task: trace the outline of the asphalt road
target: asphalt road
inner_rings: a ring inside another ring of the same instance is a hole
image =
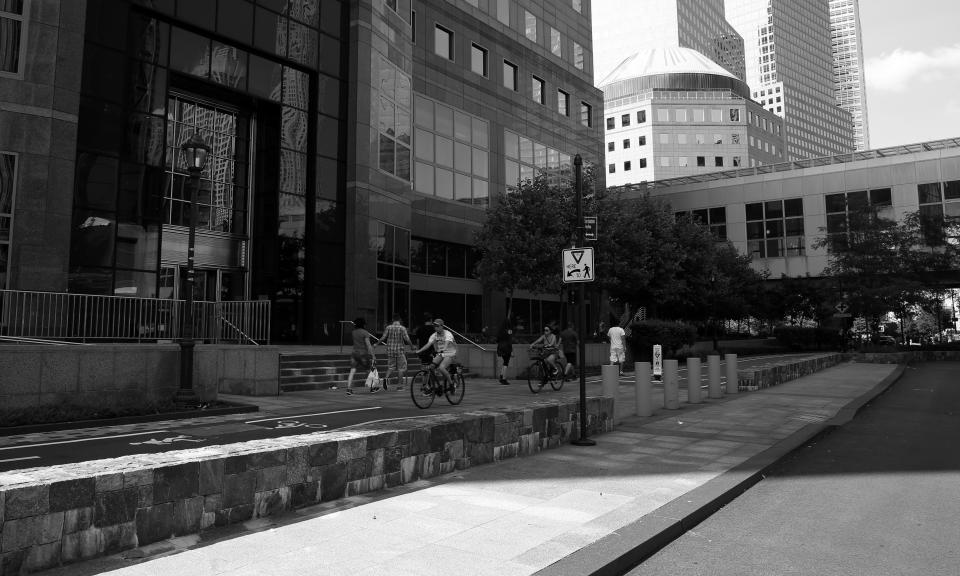
[[[777,465],[766,478],[705,521],[628,573],[632,576],[671,575],[750,576],[754,575],[867,576],[957,576],[960,572],[960,424],[960,362],[932,362],[909,367],[898,382],[868,405],[848,424],[818,438]]]
[[[128,425],[99,427],[29,435],[25,438],[0,438],[0,472],[5,471],[138,454],[207,446],[356,426],[377,421],[474,410],[503,404],[503,396],[482,395],[468,377],[465,398],[460,406],[450,406],[444,398],[438,398],[430,409],[421,410],[414,406],[407,390],[383,392],[376,395],[359,393],[352,399],[346,399],[342,390],[313,392],[304,404],[260,415],[254,413],[180,421],[165,421]],[[514,399],[532,399],[525,380],[516,379],[510,387]],[[744,357],[737,362],[740,368],[771,361],[782,356]],[[565,384],[562,392],[576,394],[577,380]],[[679,369],[679,387],[685,388],[686,367]],[[599,386],[600,377],[587,377],[588,385]],[[707,367],[702,367],[702,387],[707,387]],[[633,381],[633,374],[627,374],[621,382]],[[258,398],[250,398],[250,403],[258,403]],[[541,395],[555,393],[546,389]],[[480,385],[494,383],[489,379]]]

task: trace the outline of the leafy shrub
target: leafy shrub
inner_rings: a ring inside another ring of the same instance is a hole
[[[630,335],[627,339],[627,344],[630,348],[634,359],[638,361],[650,361],[652,357],[652,347],[656,344],[661,344],[664,358],[674,358],[678,352],[686,346],[693,346],[696,341],[697,330],[695,326],[677,322],[651,321],[635,322],[629,326]]]

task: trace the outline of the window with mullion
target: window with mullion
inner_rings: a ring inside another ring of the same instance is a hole
[[[0,4],[0,75],[19,77],[22,73],[22,58],[25,48],[27,35],[25,29],[27,20],[26,14],[29,3],[24,0],[2,0]]]

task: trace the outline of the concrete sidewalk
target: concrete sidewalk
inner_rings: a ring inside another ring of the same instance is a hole
[[[242,530],[218,531],[161,542],[121,554],[52,570],[45,574],[195,575],[413,575],[614,574],[659,548],[760,479],[764,469],[829,426],[841,424],[899,377],[902,366],[847,363],[765,390],[740,393],[671,411],[658,408],[653,417],[619,416],[616,431],[598,436],[593,448],[568,445],[524,458],[516,458],[398,487],[248,522]],[[632,386],[620,385],[619,407],[633,402]]]

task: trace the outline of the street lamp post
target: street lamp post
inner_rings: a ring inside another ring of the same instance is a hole
[[[206,164],[210,148],[199,133],[195,132],[180,148],[190,177],[190,208],[187,257],[185,308],[182,333],[179,344],[180,348],[180,385],[177,395],[178,402],[187,403],[196,402],[196,395],[193,388],[193,373],[195,341],[194,336],[195,316],[193,303],[195,282],[195,273],[194,269],[196,228],[198,217],[197,197],[200,184],[200,176]]]

